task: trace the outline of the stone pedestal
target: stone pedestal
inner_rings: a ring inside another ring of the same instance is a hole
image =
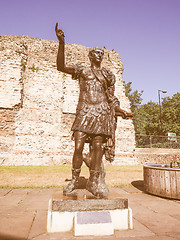
[[[111,191],[110,192],[108,197],[104,199],[97,199],[90,193],[86,190],[75,190],[71,195],[67,196],[63,196],[62,192],[58,191],[54,192],[51,200],[50,198],[49,206],[47,224],[47,232],[61,232],[74,230],[74,236],[90,235],[94,235],[98,236],[103,235],[112,235],[114,232],[114,230],[120,230],[131,229],[133,228],[132,221],[132,210],[128,206],[128,199],[122,199],[120,195]]]

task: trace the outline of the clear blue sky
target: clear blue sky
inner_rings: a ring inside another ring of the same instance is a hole
[[[180,0],[0,0],[0,35],[26,35],[37,38],[52,40],[56,40],[54,29],[55,23],[59,21],[59,27],[62,27],[66,36],[66,42],[79,44],[87,46],[94,46],[105,47],[111,50],[113,49],[119,53],[122,59],[124,66],[123,80],[127,82],[133,82],[133,90],[144,90],[143,96],[143,104],[150,100],[158,102],[158,89],[167,90],[167,94],[162,94],[161,97],[170,96],[180,91]]]

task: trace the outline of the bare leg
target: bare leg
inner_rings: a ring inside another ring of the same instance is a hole
[[[75,147],[72,164],[72,179],[70,183],[63,189],[63,194],[66,195],[70,194],[72,191],[78,187],[79,173],[80,175],[81,168],[83,161],[82,150],[83,152],[84,144],[87,136],[88,135],[82,132],[80,132],[76,131],[74,135],[75,139]]]
[[[95,136],[92,142],[92,157],[90,167],[90,176],[86,186],[87,190],[97,197],[102,198],[108,195],[109,190],[108,189],[106,186],[105,181],[105,172],[102,160],[103,152],[102,145],[103,141],[103,137],[99,136]]]
[[[72,163],[72,167],[75,169],[80,169],[82,165],[83,161],[83,157],[82,154],[84,146],[85,140],[86,142],[87,134],[82,132],[76,131],[74,135],[75,141],[75,147]]]
[[[91,170],[94,170],[99,171],[101,167],[101,165],[103,153],[102,145],[103,141],[103,137],[101,136],[95,136],[93,139],[92,144],[92,148],[93,150],[92,155]]]

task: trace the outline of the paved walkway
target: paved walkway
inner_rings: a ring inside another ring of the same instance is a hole
[[[104,240],[118,239],[127,240],[169,240],[180,239],[180,201],[170,200],[146,194],[138,188],[134,187],[126,187],[122,189],[113,189],[124,198],[129,198],[129,205],[132,209],[133,213],[133,218],[134,230],[115,231],[114,236],[94,237],[74,237],[73,232],[59,233],[54,233],[48,234],[46,231],[46,227],[48,203],[55,189],[0,189],[0,240],[19,240],[23,239],[42,240],[72,240],[70,239],[85,240],[95,239]]]

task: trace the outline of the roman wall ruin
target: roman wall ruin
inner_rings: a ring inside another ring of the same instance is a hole
[[[71,138],[72,134],[71,130],[71,126],[74,119],[79,90],[78,85],[78,81],[72,80],[71,76],[57,71],[56,66],[56,58],[58,47],[58,42],[33,38],[26,36],[17,36],[1,35],[0,38],[0,132],[0,165],[56,165],[70,163],[73,153],[74,143]],[[135,144],[135,135],[132,120],[125,120],[119,117],[117,122],[116,139],[116,155],[114,164],[133,164],[137,161],[134,156]],[[130,111],[130,104],[128,99],[125,95],[125,90],[122,79],[123,67],[119,54],[114,51],[105,50],[105,54],[103,62],[103,66],[113,71],[116,77],[116,95],[119,99],[121,104],[121,108]],[[89,66],[88,51],[89,47],[73,44],[66,44],[66,63],[82,63]]]

